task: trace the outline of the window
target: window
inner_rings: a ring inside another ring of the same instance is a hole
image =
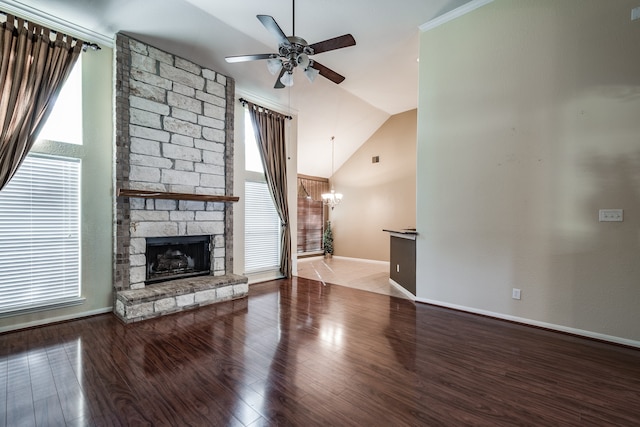
[[[268,188],[266,183],[247,181],[245,186],[245,272],[253,272],[279,268],[280,262],[280,219],[276,211]]]
[[[62,142],[71,144],[82,145],[83,138],[82,129],[82,54],[74,66],[57,99],[54,109],[51,113],[45,125],[38,136],[38,140],[44,140]]]
[[[297,253],[314,253],[322,251],[323,217],[324,206],[322,201],[315,201],[309,198],[299,196],[297,204],[298,224],[298,234]]]
[[[79,186],[80,160],[38,155],[29,155],[9,183],[0,193],[0,312],[8,312],[80,297],[79,274],[79,241],[80,237],[79,220]]]
[[[245,167],[246,171],[245,190],[245,274],[271,270],[280,270],[281,222],[276,210],[266,182],[257,144],[248,113],[245,114]]]
[[[319,177],[303,176],[298,176],[297,227],[297,253],[311,255],[323,252],[322,239],[326,215],[327,215],[326,208],[322,201],[321,195],[329,191],[328,179]]]
[[[0,193],[0,314],[11,314],[80,303],[80,179],[83,136],[82,131],[82,66],[79,59],[59,95],[54,108],[39,136],[38,141],[12,179]]]
[[[255,172],[260,174],[263,176],[262,180],[264,180],[264,171],[260,154],[254,132],[248,112],[245,111],[245,153],[245,170],[249,172]]]

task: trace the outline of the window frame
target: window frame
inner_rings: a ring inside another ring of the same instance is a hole
[[[38,138],[27,156],[41,156],[78,162],[79,166],[77,187],[78,191],[77,219],[78,225],[78,241],[77,297],[50,300],[35,304],[6,309],[0,308],[0,318],[56,309],[83,304],[87,300],[82,296],[83,288],[82,251],[83,247],[82,224],[82,203],[83,159],[85,155],[83,121],[82,116],[75,118],[74,123],[81,128],[81,141],[68,142]],[[78,69],[81,87],[84,79],[83,62],[80,58],[74,66],[75,73]],[[79,101],[80,114],[83,113],[84,95],[81,95]],[[64,86],[59,96],[64,96],[65,90]]]
[[[247,193],[247,183],[254,183],[263,184],[271,202],[272,211],[273,227],[277,229],[277,236],[271,244],[277,249],[277,259],[274,264],[255,268],[247,267],[248,253],[248,247],[250,251],[252,247],[246,243],[256,237],[253,235],[247,236],[254,231],[247,226],[247,220],[250,216],[245,213],[245,234],[244,232],[245,246],[244,250],[245,256],[245,274],[256,274],[271,271],[279,271],[280,267],[280,262],[282,255],[281,247],[282,233],[281,221],[276,211],[263,173],[261,177],[257,173],[253,173],[245,179],[245,209],[247,206],[247,202],[248,198]],[[271,254],[271,250],[267,253]]]

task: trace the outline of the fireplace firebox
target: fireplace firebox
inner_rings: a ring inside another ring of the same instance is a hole
[[[146,239],[146,279],[145,284],[149,285],[155,283],[181,278],[205,275],[210,274],[210,235],[196,236],[155,237]]]

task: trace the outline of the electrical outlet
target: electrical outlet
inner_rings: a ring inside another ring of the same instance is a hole
[[[512,291],[512,298],[518,300],[522,299],[521,298],[521,290],[516,288],[513,288]]]
[[[599,209],[599,222],[623,222],[623,209]]]

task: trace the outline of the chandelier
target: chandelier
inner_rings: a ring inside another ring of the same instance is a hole
[[[321,196],[323,200],[324,205],[329,206],[333,210],[335,206],[341,203],[343,196],[341,193],[336,193],[333,184],[329,193],[323,193]],[[332,160],[331,175],[333,178],[334,170],[334,136],[331,137],[332,151]]]

